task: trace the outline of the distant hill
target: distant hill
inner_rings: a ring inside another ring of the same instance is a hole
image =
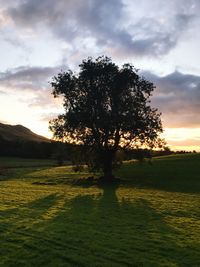
[[[34,133],[29,129],[21,125],[12,125],[0,123],[0,138],[5,140],[8,141],[26,141],[45,142],[50,142],[50,140],[42,136],[38,135]]]

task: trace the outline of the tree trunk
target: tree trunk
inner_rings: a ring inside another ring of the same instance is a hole
[[[104,163],[103,171],[104,175],[104,178],[109,180],[113,178],[112,171],[112,165],[108,162],[109,163]]]
[[[111,151],[105,151],[103,161],[103,171],[105,180],[112,180],[114,177],[112,173],[112,166],[113,168],[112,164],[114,156],[114,153]]]

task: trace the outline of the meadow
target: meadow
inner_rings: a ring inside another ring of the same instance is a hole
[[[85,168],[81,173],[74,172],[71,166],[56,167],[54,161],[48,161],[0,158],[0,266],[10,267],[23,266],[85,266],[89,267],[102,266],[110,267],[117,266],[200,266],[200,154],[175,155],[153,159],[152,163],[125,162],[120,169],[114,171],[116,176],[121,178],[120,183],[109,185],[98,183],[96,179],[92,182],[86,179],[90,175]]]

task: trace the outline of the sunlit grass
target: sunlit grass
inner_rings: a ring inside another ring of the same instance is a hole
[[[107,186],[94,184],[78,186],[71,182],[77,179],[84,178],[89,175],[86,170],[82,173],[75,173],[70,166],[58,167],[43,167],[18,169],[12,169],[10,173],[1,177],[0,186],[0,231],[1,235],[0,252],[0,266],[114,266],[200,266],[200,191],[198,174],[199,160],[199,155],[178,158],[174,157],[155,160],[152,165],[135,163],[124,165],[116,174],[124,179],[120,185]],[[187,184],[191,184],[189,190]]]

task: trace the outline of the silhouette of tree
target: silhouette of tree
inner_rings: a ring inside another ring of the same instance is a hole
[[[84,144],[96,153],[96,161],[103,171],[105,178],[112,178],[112,169],[116,153],[119,147],[123,148],[144,146],[152,148],[156,146],[160,146],[162,142],[158,135],[162,132],[162,126],[160,116],[156,109],[150,107],[149,102],[149,98],[155,86],[144,78],[138,75],[138,71],[132,64],[124,64],[121,68],[114,63],[109,57],[102,56],[95,59],[89,58],[85,60],[79,65],[80,69],[79,73],[74,73],[70,70],[65,72],[60,72],[57,76],[53,77],[51,84],[54,97],[62,96],[64,100],[64,105],[65,113],[50,122],[50,128],[56,138],[71,143]]]

